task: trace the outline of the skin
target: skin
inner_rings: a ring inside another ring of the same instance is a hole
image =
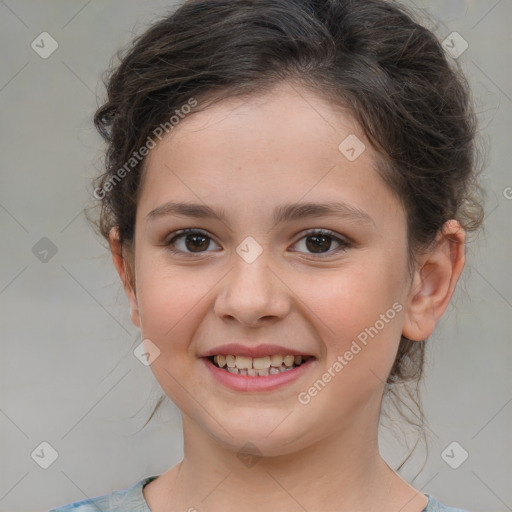
[[[254,511],[268,509],[310,512],[336,510],[396,512],[422,512],[428,498],[403,480],[383,461],[378,448],[378,422],[385,382],[395,358],[401,334],[415,341],[429,337],[449,302],[464,264],[464,231],[454,219],[446,223],[432,251],[419,255],[412,277],[407,269],[406,217],[401,204],[374,169],[378,156],[348,112],[297,86],[284,82],[266,95],[226,100],[185,118],[149,153],[136,217],[135,254],[123,253],[114,227],[110,237],[113,260],[130,302],[132,321],[161,351],[150,367],[163,390],[182,412],[184,436],[184,459],[142,490],[152,512],[196,509],[209,512]],[[230,342],[282,344],[315,356],[317,361],[300,378],[273,392],[235,392],[214,381],[198,356],[218,345]],[[372,220],[366,223],[332,215],[273,224],[272,213],[277,205],[306,202],[344,201],[366,212]],[[397,302],[403,307],[333,379],[305,406],[296,398],[326,372],[365,328],[371,326]],[[171,215],[148,222],[148,212],[170,200],[205,204],[225,211],[226,223],[210,218],[196,219]],[[183,237],[173,245],[186,253],[174,254],[165,244],[176,230],[195,227],[208,235],[201,253]],[[339,238],[353,241],[343,251],[333,237],[315,253],[303,231],[310,229],[329,229]],[[355,161],[349,161],[337,148],[349,134],[355,134],[367,148]],[[250,235],[264,250],[250,265],[235,250]],[[248,441],[255,445],[261,458],[248,468],[236,454]]]

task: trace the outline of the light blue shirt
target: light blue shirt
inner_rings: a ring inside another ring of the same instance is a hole
[[[151,511],[144,497],[142,490],[145,485],[159,476],[150,476],[140,481],[126,489],[118,491],[114,491],[108,494],[71,503],[50,510],[49,512],[151,512]],[[426,494],[428,498],[428,503],[426,507],[422,512],[469,512],[461,509],[445,506],[430,495]]]

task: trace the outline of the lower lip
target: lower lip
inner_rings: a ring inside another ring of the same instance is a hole
[[[314,361],[314,357],[309,359],[299,366],[290,370],[277,374],[265,376],[258,376],[236,375],[229,372],[216,366],[207,358],[202,358],[203,362],[216,380],[227,387],[239,391],[268,391],[276,389],[285,385],[297,379],[306,372]]]

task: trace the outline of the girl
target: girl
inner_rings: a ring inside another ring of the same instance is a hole
[[[99,231],[107,239],[129,302],[132,322],[141,329],[141,354],[167,396],[181,409],[184,435],[184,459],[163,474],[150,476],[124,490],[57,508],[53,512],[90,512],[258,511],[271,509],[288,511],[414,512],[457,511],[414,489],[386,464],[379,452],[378,429],[383,397],[421,378],[425,343],[448,306],[465,262],[465,235],[481,225],[482,209],[475,200],[474,142],[475,124],[464,79],[452,69],[438,40],[396,4],[383,0],[189,0],[138,38],[107,81],[108,101],[97,110],[94,123],[108,144],[105,173],[95,181],[94,194],[100,203]]]

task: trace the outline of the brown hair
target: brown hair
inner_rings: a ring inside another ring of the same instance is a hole
[[[189,0],[170,15],[156,22],[118,55],[121,63],[110,71],[106,84],[108,99],[95,113],[94,124],[108,144],[105,161],[106,171],[94,181],[95,195],[101,190],[99,219],[95,222],[101,234],[107,241],[111,227],[118,226],[123,251],[132,256],[137,201],[141,188],[144,158],[112,186],[105,187],[159,126],[169,121],[170,116],[193,98],[199,103],[198,110],[211,100],[264,92],[283,80],[292,81],[337,104],[348,107],[370,141],[380,154],[379,172],[402,204],[407,215],[409,263],[412,270],[415,254],[431,245],[446,220],[457,219],[467,232],[476,231],[482,223],[483,209],[478,198],[481,190],[477,181],[475,141],[476,123],[466,79],[449,61],[436,37],[400,5],[384,0]],[[411,341],[402,336],[396,358],[387,380],[386,393],[399,397],[397,385],[411,383],[416,387],[407,393],[420,412],[406,418],[424,428],[418,388],[423,372],[426,341]],[[163,400],[163,395],[146,423],[151,419]]]

